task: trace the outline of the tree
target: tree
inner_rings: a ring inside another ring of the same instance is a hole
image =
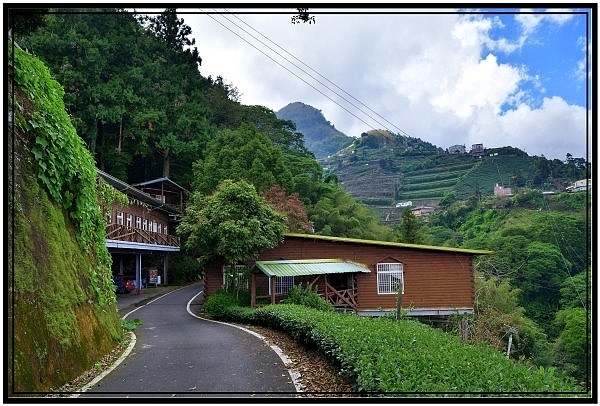
[[[263,250],[275,247],[282,241],[285,225],[285,217],[277,212],[267,204],[265,200],[257,194],[256,189],[246,181],[242,180],[235,182],[231,180],[223,180],[213,194],[206,197],[196,191],[190,200],[181,223],[177,229],[177,233],[182,237],[184,249],[204,262],[219,257],[223,258],[226,264],[231,267],[235,266],[238,262],[256,258]]]
[[[408,243],[414,244],[418,244],[423,243],[423,237],[420,223],[418,218],[412,213],[411,209],[407,207],[403,210],[401,222],[398,228],[398,232],[397,237],[398,241]]]
[[[556,354],[556,364],[571,375],[580,381],[584,381],[590,378],[591,366],[591,345],[590,334],[591,330],[586,310],[582,308],[568,308],[558,312],[554,321],[555,324],[561,332],[555,344]]]
[[[270,189],[260,195],[279,213],[284,215],[286,218],[286,227],[291,232],[305,233],[310,231],[311,227],[310,221],[308,219],[303,202],[299,198],[297,194],[287,195],[283,189],[278,184],[273,184]]]
[[[286,190],[291,191],[293,183],[291,173],[285,163],[282,151],[273,145],[267,135],[256,130],[254,126],[246,124],[235,130],[219,130],[215,138],[208,143],[205,155],[205,159],[195,162],[193,166],[194,172],[193,189],[205,195],[212,193],[220,182],[226,179],[239,180],[244,180],[254,185],[259,193],[266,191],[275,183],[279,184]]]

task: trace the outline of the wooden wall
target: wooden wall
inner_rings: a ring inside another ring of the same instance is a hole
[[[344,259],[364,264],[370,269],[371,273],[360,273],[356,275],[358,294],[358,311],[393,310],[396,305],[396,294],[377,294],[377,284],[376,263],[381,262],[403,262],[405,293],[403,297],[403,308],[450,310],[472,310],[474,305],[474,281],[471,254],[429,250],[414,248],[394,247],[361,243],[322,240],[309,238],[286,236],[285,240],[280,246],[262,253],[259,260],[326,259]],[[205,268],[206,294],[210,295],[218,289],[222,282],[222,264],[213,263]]]

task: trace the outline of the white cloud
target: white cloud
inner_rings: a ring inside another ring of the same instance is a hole
[[[338,129],[351,136],[357,136],[371,128],[380,128],[385,125],[394,132],[404,132],[444,148],[453,144],[483,143],[491,148],[510,145],[525,149],[528,153],[563,159],[567,151],[576,157],[585,154],[585,108],[568,105],[562,98],[549,95],[538,109],[527,106],[529,94],[520,86],[525,82],[536,85],[543,82],[542,78],[528,77],[526,67],[500,63],[493,51],[515,51],[527,37],[523,36],[517,42],[504,39],[491,40],[491,31],[502,26],[501,20],[488,15],[461,17],[457,14],[392,14],[372,15],[326,14],[316,15],[316,24],[291,24],[290,15],[274,14],[240,14],[240,18],[326,77],[322,78],[308,68],[304,69],[339,94],[334,94],[271,51],[264,51],[294,72],[290,73],[208,17],[200,15],[186,15],[185,20],[192,28],[200,56],[204,59],[200,71],[206,76],[219,74],[239,89],[242,103],[263,105],[276,111],[291,102],[300,101],[321,110],[326,118]],[[545,14],[539,18],[519,17],[524,33],[534,32],[543,19],[556,18]],[[371,111],[327,81],[327,78],[375,111]],[[269,43],[280,54],[292,59],[288,54]],[[493,50],[482,58],[482,49]],[[320,91],[303,82],[298,75]],[[394,127],[377,115],[393,122]],[[348,101],[366,112],[362,113]]]

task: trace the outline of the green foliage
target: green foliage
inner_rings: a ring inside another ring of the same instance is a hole
[[[17,47],[8,46],[12,53],[10,60],[14,73],[15,83],[31,101],[33,105],[32,111],[16,111],[15,124],[20,131],[34,135],[34,141],[28,145],[37,166],[37,177],[52,198],[63,207],[73,221],[77,229],[76,238],[83,250],[90,252],[97,258],[97,266],[89,270],[90,281],[100,303],[107,301],[114,302],[115,298],[110,271],[111,260],[104,243],[105,237],[104,221],[99,209],[96,181],[97,175],[94,160],[77,134],[64,108],[62,97],[65,91],[52,77],[47,67],[39,60],[30,56]]]
[[[410,208],[404,208],[400,225],[398,227],[397,240],[400,242],[415,244],[422,244],[425,242],[424,239],[421,222],[419,218],[413,214]]]
[[[507,396],[511,393],[517,396],[522,392],[544,396],[561,396],[560,392],[578,392],[584,394],[583,389],[574,385],[570,380],[551,368],[538,368],[513,362],[500,352],[484,345],[468,345],[461,342],[457,336],[448,334],[411,320],[394,321],[386,318],[371,318],[335,312],[326,312],[291,304],[268,305],[255,310],[252,317],[245,316],[245,320],[284,331],[297,341],[318,350],[338,365],[344,375],[354,381],[356,391],[371,393],[453,394],[457,395],[464,394],[485,396],[494,393]]]
[[[546,336],[534,322],[525,316],[525,308],[519,305],[520,290],[512,287],[506,278],[491,277],[487,278],[481,275],[476,275],[475,284],[475,314],[470,339],[474,342],[490,344],[499,351],[507,351],[510,327],[519,330],[513,339],[510,357],[521,359],[530,360],[538,366],[548,366],[552,365],[551,349]]]
[[[560,304],[562,308],[574,308],[579,307],[587,309],[591,309],[591,292],[590,288],[592,285],[591,277],[592,273],[588,268],[588,270],[566,278],[562,283],[560,290]]]
[[[533,189],[524,189],[516,193],[512,198],[513,204],[514,206],[532,209],[541,209],[544,205],[544,199],[541,191]]]
[[[556,364],[580,381],[589,386],[591,382],[591,319],[588,312],[582,308],[567,308],[558,312],[554,321],[558,328],[561,332],[556,341]]]
[[[331,186],[327,188],[323,188],[322,196],[315,205],[309,208],[309,217],[313,222],[315,231],[320,234],[342,237],[383,240],[392,240],[392,234],[390,229],[381,225],[377,217],[368,206],[360,203],[347,193],[338,187]]]
[[[295,285],[290,290],[286,298],[281,302],[283,303],[300,305],[323,311],[334,311],[332,304],[319,295],[315,290],[311,290],[308,286],[303,288],[301,285]]]
[[[143,323],[140,319],[134,318],[136,319],[121,319],[121,324],[122,328],[126,331],[132,331],[143,324]]]
[[[292,176],[290,170],[286,167],[282,152],[278,147],[273,146],[271,141],[266,134],[257,131],[255,127],[250,125],[244,125],[236,130],[220,130],[215,138],[208,144],[204,160],[194,162],[194,180],[193,185],[195,191],[204,195],[211,194],[216,188],[219,183],[227,179],[236,180],[244,180],[254,185],[259,193],[266,191],[275,183],[279,184],[286,190],[292,190]]]
[[[183,252],[171,254],[169,262],[169,283],[175,285],[184,285],[191,282],[199,280],[201,278],[203,271],[198,261],[192,257]]]
[[[217,257],[223,257],[227,265],[235,265],[240,261],[252,259],[265,249],[272,248],[279,244],[283,237],[285,217],[276,212],[257,193],[253,186],[244,181],[234,182],[230,180],[224,180],[212,195],[205,197],[197,193],[192,197],[186,209],[186,214],[176,232],[183,236],[185,249],[193,255],[201,256],[205,261]]]
[[[235,306],[235,298],[230,294],[226,292],[220,291],[211,295],[204,301],[203,306],[203,310],[210,316],[216,318],[221,318],[226,312],[228,308]]]

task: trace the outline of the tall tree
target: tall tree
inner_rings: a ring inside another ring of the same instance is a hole
[[[422,231],[422,227],[419,219],[412,213],[411,209],[407,207],[403,211],[400,226],[399,224],[397,237],[398,241],[402,242],[415,244],[419,244],[423,243],[424,239]]]
[[[183,238],[185,249],[191,254],[204,260],[210,260],[217,257],[222,257],[227,265],[234,266],[239,262],[256,258],[263,250],[275,247],[282,241],[285,225],[285,217],[277,212],[260,197],[253,186],[244,180],[237,181],[223,180],[212,195],[206,196],[196,192],[188,204],[182,221],[176,230]]]
[[[271,141],[265,134],[258,131],[251,125],[244,125],[235,130],[218,130],[216,137],[208,144],[205,159],[194,162],[194,180],[193,189],[205,195],[212,193],[220,182],[226,179],[237,180],[245,180],[254,185],[259,193],[267,190],[275,183],[279,184],[286,190],[291,191],[293,186],[291,172],[285,164],[283,153],[280,149],[272,145]]]

